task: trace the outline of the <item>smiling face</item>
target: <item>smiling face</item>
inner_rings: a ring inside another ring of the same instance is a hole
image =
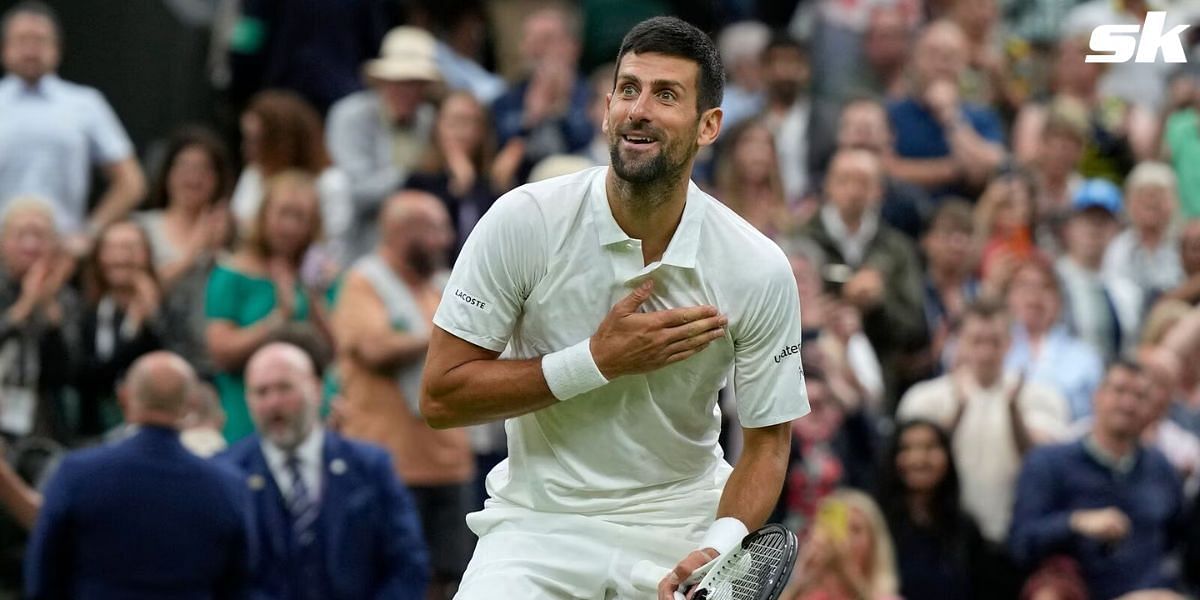
[[[624,56],[619,64],[614,91],[609,96],[603,130],[608,137],[613,170],[620,178],[632,183],[648,184],[690,173],[692,162],[699,147],[711,144],[716,138],[720,128],[720,108],[699,112],[697,90],[699,69],[696,63],[686,59],[654,53],[639,54],[629,53]]]
[[[106,287],[113,289],[128,290],[135,286],[138,274],[147,272],[150,267],[149,249],[145,238],[137,225],[131,222],[120,222],[109,227],[98,242],[98,261]]]
[[[196,209],[207,205],[215,199],[218,183],[217,167],[214,163],[213,157],[200,145],[193,145],[183,149],[176,154],[169,168],[167,178],[167,190],[169,201],[191,209]]]
[[[3,230],[0,234],[0,251],[3,255],[4,268],[9,276],[18,280],[39,260],[47,256],[53,251],[56,239],[55,226],[52,217],[47,213],[30,210],[10,214],[4,221]]]
[[[905,488],[911,493],[924,494],[932,494],[946,476],[950,461],[946,447],[942,446],[938,433],[930,425],[918,424],[906,428],[900,435],[898,451],[895,460],[895,467]]]

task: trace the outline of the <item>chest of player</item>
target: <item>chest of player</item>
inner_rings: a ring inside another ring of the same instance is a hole
[[[661,370],[664,375],[712,378],[714,382],[724,377],[732,363],[737,319],[726,290],[699,267],[690,268],[657,262],[645,266],[640,246],[635,239],[593,249],[589,252],[560,252],[549,258],[546,271],[527,296],[511,343],[520,354],[537,355],[565,348],[592,335],[616,303],[647,279],[653,279],[655,283],[652,295],[640,308],[643,313],[690,306],[711,305],[728,314],[730,321],[725,337],[713,343],[703,353]]]

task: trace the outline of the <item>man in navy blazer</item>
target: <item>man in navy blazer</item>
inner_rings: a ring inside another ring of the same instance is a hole
[[[280,600],[306,599],[337,600],[424,600],[429,577],[429,558],[422,537],[416,508],[409,494],[394,473],[388,454],[381,449],[348,440],[319,424],[320,382],[311,359],[297,346],[275,342],[254,353],[246,367],[246,400],[258,431],[219,457],[241,472],[244,487],[251,492],[260,558],[252,585],[259,596]]]
[[[123,442],[69,454],[49,483],[25,557],[26,596],[35,599],[222,599],[243,597],[247,592],[253,552],[248,493],[234,471],[196,457],[181,444],[177,427],[186,410],[186,400],[197,378],[182,358],[162,351],[143,356],[130,369],[124,389],[128,420],[137,425],[137,432]]]

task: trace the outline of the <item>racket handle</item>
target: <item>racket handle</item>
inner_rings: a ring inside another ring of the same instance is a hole
[[[656,593],[659,582],[671,572],[671,569],[663,567],[651,561],[643,560],[635,564],[631,572],[631,583],[635,590]],[[674,594],[674,600],[685,600],[685,596],[677,590]]]

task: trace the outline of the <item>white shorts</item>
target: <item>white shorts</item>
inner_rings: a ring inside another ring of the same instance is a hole
[[[468,516],[468,526],[481,537],[454,600],[654,600],[655,592],[634,588],[630,578],[636,564],[648,560],[669,570],[696,547],[715,516],[715,502],[710,516],[693,524],[670,527],[619,525],[588,516],[540,512],[513,506],[498,506],[489,500],[489,508]]]

